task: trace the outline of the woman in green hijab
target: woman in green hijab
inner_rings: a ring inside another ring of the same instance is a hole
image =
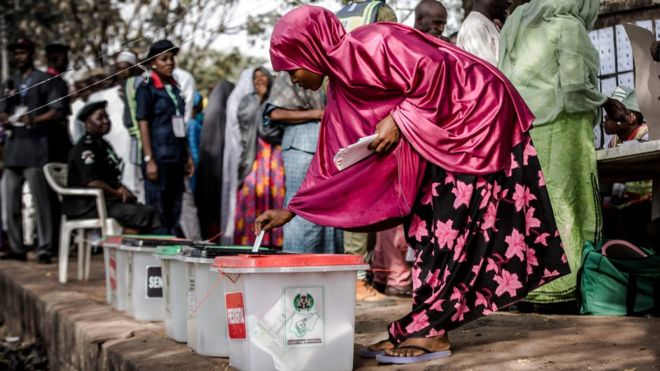
[[[598,241],[601,237],[601,219],[596,162],[592,128],[600,119],[600,107],[604,108],[610,117],[623,117],[624,113],[620,104],[600,93],[598,81],[599,57],[586,32],[593,27],[597,17],[600,4],[600,0],[533,0],[516,9],[507,20],[500,34],[499,67],[518,90],[536,117],[531,133],[545,177],[554,212],[572,273],[543,286],[529,294],[527,300],[536,303],[557,303],[575,300],[577,271],[579,267],[582,248],[586,240]]]

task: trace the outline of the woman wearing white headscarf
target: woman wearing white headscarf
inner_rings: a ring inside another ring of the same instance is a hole
[[[254,88],[252,79],[255,68],[247,68],[241,72],[237,84],[227,99],[225,137],[225,145],[223,153],[223,162],[221,196],[221,221],[220,230],[222,234],[220,239],[221,243],[228,244],[233,244],[236,199],[236,191],[238,187],[238,172],[240,159],[242,150],[241,141],[241,134],[238,121],[238,109],[241,99],[246,95],[253,92]]]
[[[600,4],[599,0],[534,0],[517,8],[504,25],[500,36],[499,67],[518,90],[536,118],[530,131],[545,178],[555,216],[572,273],[543,286],[529,294],[527,300],[537,303],[555,303],[576,300],[576,274],[580,265],[582,247],[586,240],[600,241],[602,227],[595,153],[592,128],[598,122],[601,106],[605,109],[610,117],[620,117],[623,113],[618,102],[608,98],[599,91],[598,77],[599,57],[586,32],[593,27],[597,17]]]

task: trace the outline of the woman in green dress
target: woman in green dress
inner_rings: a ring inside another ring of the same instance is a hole
[[[598,80],[599,60],[598,53],[592,45],[587,31],[594,26],[600,4],[600,0],[534,0],[516,9],[503,27],[500,38],[499,67],[518,90],[536,117],[531,134],[546,181],[552,205],[572,273],[556,280],[530,293],[527,301],[544,304],[575,301],[577,272],[579,268],[582,248],[586,240],[598,241],[601,237],[601,218],[596,161],[592,128],[600,119],[600,109],[604,108],[610,117],[622,117],[624,112],[620,103],[600,93]]]

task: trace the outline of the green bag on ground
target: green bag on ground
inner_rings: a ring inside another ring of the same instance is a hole
[[[578,275],[578,288],[580,296],[582,314],[603,315],[642,315],[651,314],[655,316],[660,315],[660,256],[655,254],[653,250],[637,247],[625,241],[611,240],[602,245],[595,246],[591,241],[586,241],[582,255],[582,266]]]

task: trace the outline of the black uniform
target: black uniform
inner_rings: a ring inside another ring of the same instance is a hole
[[[62,116],[66,117],[70,112],[68,100],[63,98],[68,92],[61,84],[65,82],[55,79],[49,80],[51,76],[41,71],[33,70],[26,78],[20,74],[15,75],[5,83],[5,99],[0,102],[0,111],[12,115],[16,108],[22,105],[27,107],[28,111],[33,111],[29,115],[33,117],[40,115],[52,109],[59,111]],[[4,149],[5,165],[12,168],[41,167],[47,163],[56,160],[48,157],[50,152],[48,137],[52,122],[44,122],[28,127],[24,126],[12,128]]]
[[[67,96],[69,91],[67,83],[63,80],[61,76],[51,76],[49,83],[51,87],[52,93],[55,96],[61,97],[57,103],[61,108],[62,117],[52,122],[48,127],[48,152],[49,162],[67,162],[69,152],[72,146],[67,127],[68,123],[68,117],[71,113],[70,106],[70,101]]]
[[[50,161],[49,134],[52,122],[42,122],[29,127],[23,126],[14,127],[9,130],[4,146],[5,177],[6,187],[5,193],[8,215],[8,232],[12,249],[17,253],[24,253],[26,248],[23,244],[22,217],[22,198],[23,182],[28,182],[38,214],[36,218],[38,239],[37,254],[47,256],[52,254],[58,240],[60,209],[57,197],[47,184],[41,167]],[[66,92],[54,86],[52,81],[47,81],[50,75],[34,69],[28,76],[17,74],[5,83],[2,96],[7,99],[0,100],[0,111],[12,115],[18,106],[26,106],[30,116],[35,117],[53,109],[58,110],[63,117],[68,113],[68,102],[63,98]]]
[[[97,180],[104,182],[114,189],[121,187],[122,161],[116,154],[110,144],[101,137],[85,134],[73,148],[70,153],[68,167],[68,186],[72,188],[86,188],[90,182]],[[156,228],[161,225],[154,209],[148,206],[136,203],[123,202],[119,198],[106,194],[105,197],[108,216],[115,219],[124,227],[143,229]],[[78,219],[93,218],[97,216],[95,199],[90,197],[65,197],[62,208],[65,214],[72,219]]]

